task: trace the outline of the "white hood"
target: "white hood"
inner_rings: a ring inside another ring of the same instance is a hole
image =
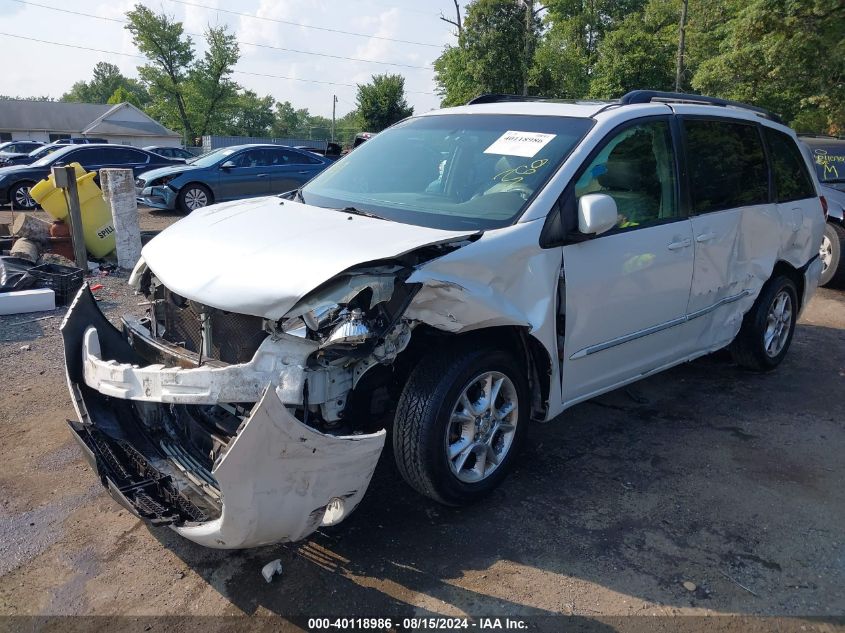
[[[143,248],[142,256],[156,277],[170,290],[185,297],[223,310],[275,319],[283,317],[300,298],[327,280],[355,265],[396,256],[423,246],[456,239],[473,233],[433,229],[376,219],[303,204],[274,197],[268,197],[215,205],[195,211],[166,229]]]

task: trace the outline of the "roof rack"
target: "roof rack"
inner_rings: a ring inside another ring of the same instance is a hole
[[[506,102],[545,102],[575,104],[603,104],[607,102],[596,100],[562,99],[553,97],[518,95],[491,93],[480,95],[468,101],[466,105],[473,105]]]
[[[778,123],[783,123],[782,119],[776,114],[763,108],[735,101],[714,97],[684,93],[667,92],[650,90],[634,90],[624,95],[620,100],[621,105],[650,103],[655,101],[660,102],[688,103],[710,105],[748,110],[756,113]]]
[[[466,105],[472,105],[503,102],[520,102],[543,101],[551,99],[547,97],[490,93],[486,94],[482,94],[468,101]]]

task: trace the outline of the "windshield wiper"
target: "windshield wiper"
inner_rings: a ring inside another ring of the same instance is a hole
[[[347,207],[336,209],[339,211],[356,215],[384,220],[387,221],[393,221],[389,219],[369,211],[359,209],[353,206],[347,206]]]

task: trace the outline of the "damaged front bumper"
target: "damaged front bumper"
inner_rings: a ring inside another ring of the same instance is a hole
[[[79,291],[62,324],[68,385],[79,420],[68,424],[110,494],[133,513],[154,524],[167,525],[190,540],[215,548],[242,548],[302,539],[322,525],[335,525],[351,513],[360,502],[368,486],[385,441],[385,431],[358,435],[335,436],[323,433],[300,422],[285,404],[285,386],[266,384],[247,416],[214,426],[191,402],[208,402],[209,392],[192,392],[186,400],[164,397],[169,391],[160,387],[172,379],[173,369],[158,365],[146,366],[135,340],[113,327],[102,314],[86,285]],[[111,369],[121,374],[121,381],[102,381]],[[171,378],[154,379],[156,370]],[[191,368],[175,374],[189,375]],[[226,367],[209,371],[226,372]]]
[[[155,186],[140,188],[136,188],[136,198],[138,203],[144,205],[154,208],[164,210],[175,210],[176,208],[178,193],[166,185]]]

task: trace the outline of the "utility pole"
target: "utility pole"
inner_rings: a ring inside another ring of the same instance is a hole
[[[685,25],[687,16],[688,0],[683,0],[681,7],[679,30],[677,58],[676,63],[675,92],[681,92],[682,82],[682,77],[684,69],[685,39]]]
[[[338,101],[336,95],[333,95],[332,119],[331,134],[331,141],[334,142],[335,140],[335,130],[336,108],[336,104]]]
[[[531,65],[531,59],[533,32],[534,4],[534,0],[522,0],[525,7],[525,21],[524,64],[522,94],[524,96],[528,96],[528,77]]]

